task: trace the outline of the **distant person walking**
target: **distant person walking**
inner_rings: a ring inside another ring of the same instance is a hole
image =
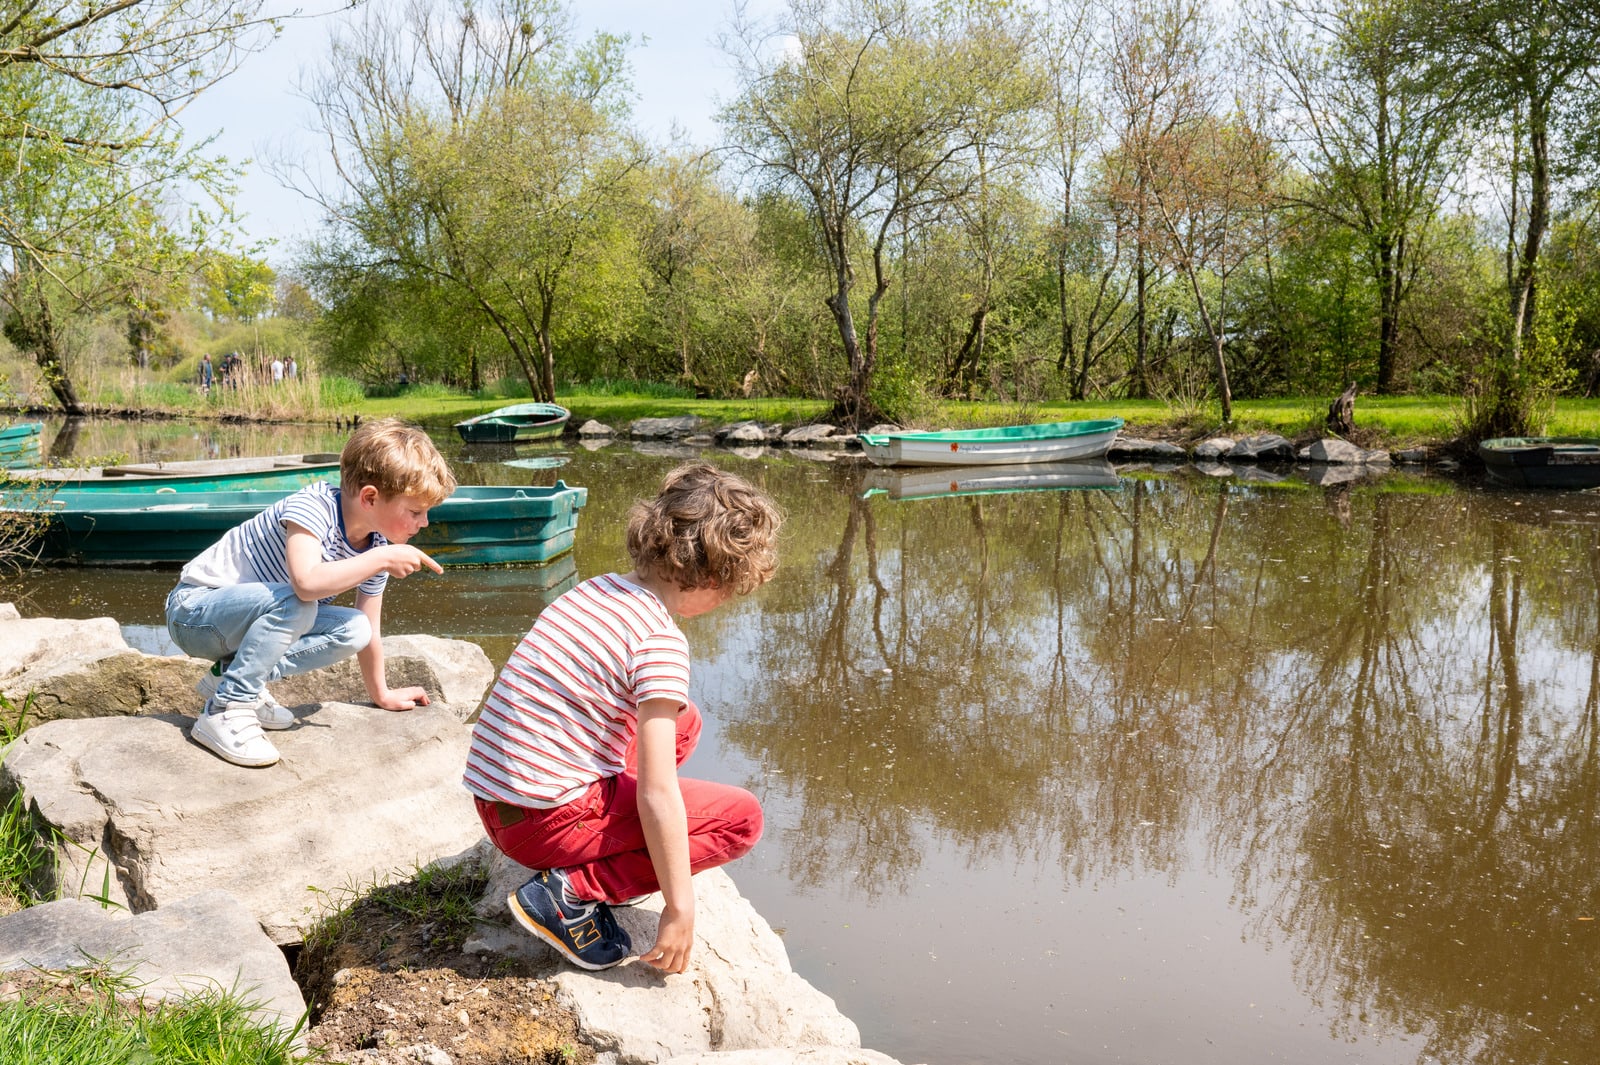
[[[204,353],[199,369],[199,384],[203,394],[209,394],[214,380],[214,368],[209,353]]]
[[[282,359],[275,356],[270,364],[271,378],[274,385],[281,385],[284,379],[285,365]]]
[[[292,355],[288,357],[285,368],[286,375],[288,380],[293,381],[297,379],[297,364],[295,359]]]

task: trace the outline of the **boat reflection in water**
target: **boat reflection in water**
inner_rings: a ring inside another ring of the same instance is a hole
[[[1043,464],[1019,464],[964,468],[874,468],[866,471],[862,496],[885,495],[892,499],[910,499],[1050,490],[1119,489],[1121,481],[1114,467],[1104,459]]]

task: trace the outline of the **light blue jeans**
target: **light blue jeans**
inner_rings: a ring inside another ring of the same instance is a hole
[[[245,583],[218,589],[180,584],[167,596],[166,611],[168,631],[175,643],[190,656],[216,661],[233,656],[219,683],[215,699],[216,704],[258,700],[266,682],[334,664],[360,652],[371,640],[371,626],[365,614],[355,609],[299,600],[289,584]]]

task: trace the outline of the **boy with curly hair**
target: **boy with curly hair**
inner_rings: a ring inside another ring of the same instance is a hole
[[[296,717],[265,690],[268,681],[324,667],[356,654],[369,696],[381,709],[404,710],[430,701],[422,688],[388,689],[379,626],[386,579],[403,578],[424,567],[442,573],[439,563],[406,542],[428,524],[426,512],[452,494],[457,484],[446,463],[425,433],[394,418],[363,423],[347,442],[341,454],[339,487],[319,481],[291,494],[236,527],[186,565],[166,602],[167,630],[182,651],[218,663],[200,686],[207,699],[189,737],[232,764],[258,768],[277,763],[280,754],[261,730],[290,728]],[[355,588],[355,608],[331,605],[333,598]]]
[[[677,769],[693,750],[702,727],[699,709],[688,699],[689,661],[686,641],[673,618],[701,615],[764,584],[776,570],[776,536],[783,517],[768,496],[733,475],[699,462],[672,470],[655,499],[633,505],[626,536],[633,573],[595,576],[546,607],[498,676],[474,726],[464,778],[491,841],[510,858],[541,871],[508,898],[511,914],[523,927],[584,969],[607,969],[628,957],[632,945],[609,909],[660,889],[665,903],[654,946],[641,956],[646,963],[673,974],[685,970],[693,944],[694,904],[691,875],[747,854],[761,834],[762,816],[756,797],[738,787],[678,777]]]

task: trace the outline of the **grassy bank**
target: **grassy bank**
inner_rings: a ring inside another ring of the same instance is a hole
[[[1121,417],[1127,421],[1130,435],[1148,434],[1196,440],[1224,429],[1215,410],[1183,408],[1156,400],[1098,400],[1094,401],[1020,404],[946,402],[905,424],[915,428],[956,428]],[[784,398],[738,399],[698,399],[690,396],[596,393],[572,390],[556,397],[571,411],[574,427],[591,418],[620,429],[636,418],[696,415],[715,425],[750,420],[796,425],[824,418],[828,408],[826,401]],[[1367,443],[1393,447],[1443,443],[1459,436],[1459,401],[1449,397],[1359,397],[1355,411],[1355,424]],[[1229,435],[1272,431],[1290,437],[1321,431],[1329,401],[1318,396],[1237,401]],[[397,416],[425,426],[442,427],[507,403],[454,394],[402,394],[363,400],[357,408],[363,417]],[[1564,399],[1557,401],[1546,428],[1549,435],[1600,435],[1600,399]]]
[[[436,429],[507,404],[526,401],[526,383],[511,382],[474,394],[435,384],[393,386],[369,396],[358,382],[342,377],[308,378],[276,385],[248,381],[236,388],[215,388],[207,396],[190,387],[136,381],[132,370],[115,384],[96,393],[91,408],[99,414],[274,422],[339,423],[358,415],[364,419],[393,416]],[[1192,442],[1224,430],[1215,403],[1101,399],[1081,402],[1008,403],[947,401],[929,404],[901,422],[907,428],[958,428],[1119,417],[1128,421],[1128,435],[1149,435]],[[745,421],[798,425],[824,419],[830,405],[826,400],[802,398],[697,398],[685,389],[661,383],[619,381],[558,388],[557,400],[571,411],[574,428],[592,418],[618,429],[639,418],[695,415],[714,425]],[[1359,396],[1354,409],[1359,441],[1372,446],[1438,445],[1460,437],[1461,400],[1448,396]],[[1321,432],[1332,396],[1236,400],[1229,436],[1272,431],[1292,438]],[[1544,431],[1550,435],[1600,436],[1600,399],[1559,398],[1549,410]]]

